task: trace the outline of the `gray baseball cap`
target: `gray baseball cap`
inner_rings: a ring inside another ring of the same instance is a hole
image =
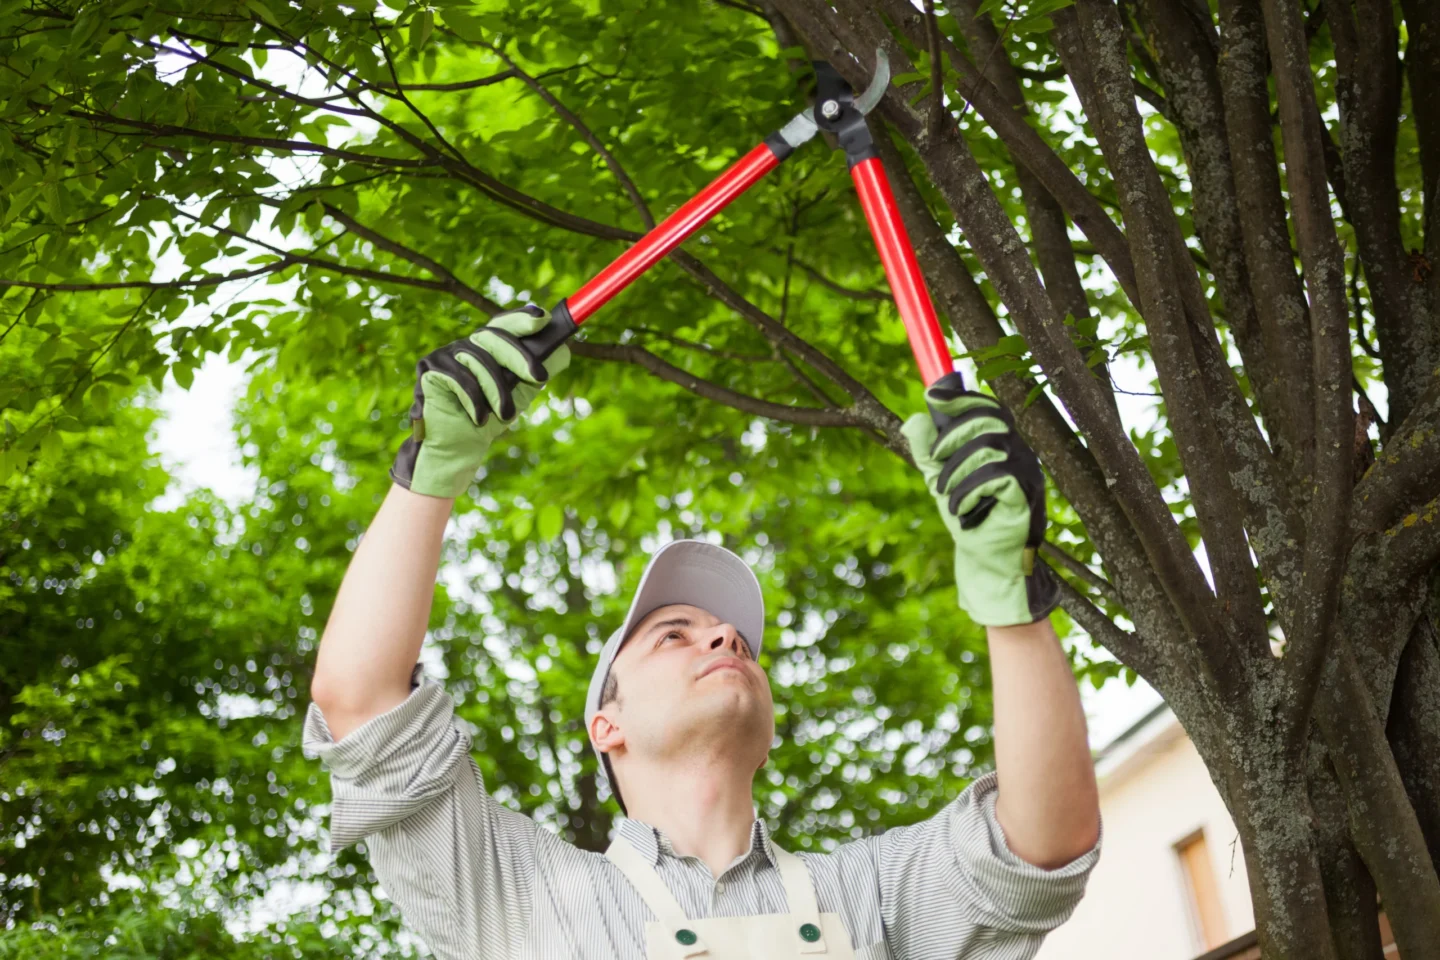
[[[764,623],[764,605],[758,578],[742,558],[724,547],[697,540],[675,540],[659,548],[651,556],[625,618],[602,647],[588,690],[584,718],[588,737],[591,722],[600,709],[600,699],[614,660],[633,629],[654,610],[670,604],[688,604],[704,609],[722,621],[732,624],[746,641],[757,659],[760,653]],[[599,762],[623,811],[625,806],[608,759],[596,748]]]

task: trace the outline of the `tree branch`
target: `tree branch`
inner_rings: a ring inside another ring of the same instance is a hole
[[[1192,673],[1199,668],[1194,645],[1190,643],[1130,521],[1122,509],[1092,451],[1085,446],[1045,390],[1031,401],[1032,382],[1010,372],[990,381],[996,396],[1011,410],[1022,438],[1039,456],[1068,503],[1077,511],[1093,543],[1105,558],[1123,605],[1142,634],[1153,639],[1157,668],[1146,677],[1163,686],[1179,673]],[[1005,334],[989,302],[970,277],[969,269],[926,203],[888,133],[874,141],[888,173],[898,205],[936,303],[966,347],[972,351],[991,347]]]
[[[1429,388],[1412,407],[1409,416],[1396,427],[1378,454],[1376,461],[1356,486],[1353,492],[1351,526],[1356,533],[1381,529],[1395,522],[1397,514],[1412,507],[1440,487],[1440,430],[1436,426],[1440,421],[1440,373],[1432,373]]]
[[[1123,608],[1124,603],[1114,585],[1091,569],[1088,565],[1075,558],[1059,546],[1049,541],[1043,541],[1040,547],[1041,554],[1064,567],[1068,571],[1096,589],[1109,601]]]
[[[209,274],[196,278],[167,281],[125,281],[78,283],[52,283],[0,278],[0,289],[19,288],[50,292],[92,292],[133,289],[138,290],[187,289],[220,285],[232,281],[243,280],[276,272],[301,261],[294,259],[287,259],[253,269],[224,274]]]
[[[1299,503],[1309,494],[1302,479],[1310,475],[1313,452],[1314,377],[1309,312],[1291,248],[1288,217],[1280,182],[1269,107],[1268,62],[1263,25],[1258,6],[1246,0],[1220,0],[1220,55],[1217,59],[1238,215],[1265,358],[1280,405],[1265,411],[1273,442]]]
[[[1207,31],[1186,6],[1164,0],[1141,0],[1139,8],[1156,48],[1156,68],[1174,107],[1170,119],[1179,134],[1189,171],[1193,194],[1192,217],[1225,308],[1225,315],[1270,435],[1287,441],[1285,389],[1275,373],[1260,326],[1246,253],[1217,63],[1213,26]]]
[[[592,359],[623,362],[638,365],[660,378],[676,384],[701,397],[755,416],[813,427],[852,427],[862,425],[849,408],[827,409],[791,406],[771,402],[739,393],[691,374],[638,346],[573,339],[569,345],[572,354]]]
[[[1056,33],[1072,33],[1081,39],[1095,86],[1081,100],[1114,178],[1136,259],[1142,311],[1169,416],[1207,548],[1207,553],[1229,631],[1195,637],[1210,653],[1213,668],[1230,682],[1238,684],[1245,673],[1236,656],[1242,649],[1269,658],[1261,598],[1242,523],[1240,504],[1225,468],[1228,456],[1211,409],[1221,396],[1209,397],[1186,313],[1185,286],[1198,281],[1192,262],[1176,255],[1184,244],[1168,196],[1153,162],[1133,96],[1126,57],[1126,31],[1112,0],[1079,0],[1073,8],[1055,13]],[[1074,41],[1055,44],[1067,68],[1080,69]]]
[[[1386,0],[1325,0],[1337,67],[1336,99],[1341,117],[1339,154],[1344,172],[1346,215],[1355,231],[1358,253],[1364,264],[1392,416],[1402,421],[1427,384],[1430,372],[1440,361],[1440,346],[1423,287],[1414,282],[1401,229],[1401,210],[1395,165],[1401,101],[1401,76],[1393,5]]]
[[[629,197],[648,230],[655,226],[655,220],[638,188],[614,155],[603,144],[577,114],[567,108],[537,80],[526,72],[497,44],[489,48],[507,64],[518,77],[549,105],[558,116],[575,129],[591,148],[598,154]]]
[[[1117,657],[1123,663],[1143,675],[1154,675],[1156,668],[1156,658],[1138,634],[1122,630],[1110,618],[1063,578],[1057,575],[1060,592],[1060,606],[1088,635]]]
[[[1091,242],[1110,268],[1127,297],[1138,304],[1139,298],[1131,255],[1125,236],[1067,164],[1040,136],[958,48],[942,34],[941,45],[953,68],[964,83],[968,101],[1001,139],[1016,161],[1031,171]],[[921,15],[907,0],[884,0],[886,15],[903,30],[908,40],[918,45],[923,42]],[[883,36],[876,34],[873,38],[887,47],[893,63],[897,55],[904,56],[893,44],[887,31]],[[808,0],[789,0],[787,6],[799,6]]]
[[[796,258],[793,263],[814,280],[830,290],[840,295],[857,301],[890,302],[892,298],[891,292],[884,290],[864,290],[847,287],[827,277],[817,269]]]
[[[361,165],[410,170],[430,169],[440,165],[432,161],[387,157],[335,148],[306,141],[232,134],[173,125],[131,119],[75,108],[66,111],[69,116],[99,124],[118,126],[127,130],[158,137],[191,138],[209,142],[234,143],[290,153],[307,153],[336,158]],[[120,135],[132,135],[121,130]]]
[[[900,431],[902,419],[886,406],[862,383],[854,378],[827,355],[738,293],[696,258],[682,250],[676,249],[669,256],[711,296],[723,303],[758,328],[770,343],[781,349],[787,349],[837,385],[853,402],[852,413],[857,422],[875,431],[886,447],[909,463],[910,457],[908,445]]]
[[[907,92],[892,86],[882,104],[885,114],[915,149],[1045,373],[1083,432],[1120,504],[1136,530],[1166,592],[1191,636],[1221,636],[1213,595],[1171,513],[1139,457],[1110,400],[1087,367],[1046,297],[1023,245],[957,127],[947,123],[938,138],[923,137],[923,127],[906,100]],[[848,3],[844,20],[822,3],[797,0],[793,16],[802,30],[817,36],[816,49],[867,49],[884,44],[897,73],[913,72],[913,67],[870,8]],[[835,65],[858,89],[868,79],[856,63],[842,60]]]
[[[1295,750],[1302,749],[1335,624],[1339,581],[1347,553],[1353,441],[1353,409],[1350,397],[1351,363],[1343,255],[1331,217],[1323,153],[1321,121],[1316,101],[1308,47],[1298,9],[1284,0],[1263,0],[1266,31],[1278,98],[1292,208],[1311,307],[1316,385],[1314,487],[1307,524],[1303,572],[1295,622],[1289,635],[1297,643],[1280,663],[1286,679],[1286,738]]]
[[[368,228],[333,204],[324,201],[323,206],[327,215],[346,227],[349,232],[369,242],[377,248],[422,267],[438,278],[458,298],[478,308],[488,316],[494,316],[504,310],[501,306],[458,278],[446,267],[421,253],[383,236]]]
[[[1026,166],[1016,163],[1016,173],[1044,286],[1055,310],[1078,321],[1091,315],[1089,300],[1080,278],[1074,249],[1063,209]],[[988,14],[982,14],[977,0],[959,0],[956,8],[961,15],[956,18],[971,49],[990,49],[984,65],[985,76],[1022,116],[1028,113],[1028,104],[1000,35]],[[1114,385],[1107,360],[1102,359],[1092,368],[1113,397]],[[1088,354],[1096,344],[1082,342],[1076,329],[1077,347]]]
[[[627,328],[631,332],[661,339],[686,349],[702,352],[717,357],[746,363],[771,362],[776,359],[773,355],[759,354],[746,354],[719,349],[711,345],[676,336],[665,331],[641,325],[632,325]]]

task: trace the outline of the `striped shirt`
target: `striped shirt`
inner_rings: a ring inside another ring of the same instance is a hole
[[[488,796],[470,751],[470,736],[454,716],[453,700],[417,663],[408,699],[335,742],[313,702],[306,716],[303,743],[307,757],[323,759],[331,773],[330,851],[367,837],[371,866],[406,921],[442,960],[497,958],[644,960],[644,923],[656,919],[619,870],[601,854],[581,850]],[[1031,960],[1046,933],[1070,917],[1099,854],[1099,845],[1063,867],[1045,871],[1010,852],[995,814],[996,782],[993,772],[977,780],[931,819],[842,844],[830,853],[799,853],[809,869],[821,911],[840,914],[859,960]],[[715,879],[703,860],[678,856],[664,834],[636,820],[621,819],[618,833],[648,859],[691,919],[788,912],[772,841],[763,820],[752,826],[750,848]]]

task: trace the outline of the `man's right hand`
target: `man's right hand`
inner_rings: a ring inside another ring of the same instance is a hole
[[[519,339],[542,331],[549,319],[548,312],[534,305],[497,316],[473,334],[430,353],[418,362],[414,404],[410,412],[414,432],[402,445],[390,475],[395,482],[417,494],[454,499],[469,486],[494,439],[515,422],[550,377],[568,367],[569,351],[563,344],[542,363]],[[509,371],[519,381],[513,392],[506,387],[501,371]]]

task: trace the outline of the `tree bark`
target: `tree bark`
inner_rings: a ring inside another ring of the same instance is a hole
[[[1308,307],[1296,269],[1274,143],[1264,25],[1257,5],[1246,0],[1220,0],[1219,9],[1221,24],[1218,65],[1237,201],[1262,338],[1287,398],[1281,434],[1275,441],[1301,505],[1307,496],[1313,451],[1314,374]]]
[[[1350,837],[1344,798],[1324,745],[1317,736],[1312,735],[1310,743],[1309,776],[1309,793],[1316,818],[1316,833],[1328,913],[1337,960],[1383,960],[1383,950],[1381,945],[1375,884]]]
[[[1194,7],[1172,0],[1143,0],[1140,4],[1149,39],[1157,51],[1156,65],[1165,88],[1170,117],[1179,134],[1192,185],[1191,215],[1225,309],[1225,315],[1268,430],[1283,460],[1291,432],[1288,392],[1266,347],[1258,313],[1247,256],[1217,64],[1213,23],[1199,18]]]
[[[1046,290],[1056,311],[1079,321],[1089,317],[1091,308],[1080,278],[1074,249],[1069,237],[1064,209],[1027,166],[1016,163],[1015,170],[1030,228],[1032,243]],[[958,22],[972,50],[985,51],[979,81],[992,84],[1021,116],[1029,112],[1021,87],[1001,38],[988,14],[980,14],[978,0],[962,0],[956,5]],[[1100,360],[1092,368],[1114,398],[1108,360]],[[1077,341],[1077,345],[1087,354],[1091,346]]]
[[[1272,743],[1268,751],[1246,743],[1247,760],[1243,771],[1237,771],[1230,787],[1230,809],[1241,837],[1251,889],[1257,931],[1264,960],[1339,960],[1332,937],[1314,824],[1303,771],[1297,769],[1299,764],[1285,755],[1282,743]]]
[[[1352,840],[1381,894],[1401,955],[1408,960],[1437,960],[1440,956],[1440,883],[1414,808],[1410,804],[1371,697],[1347,651],[1338,642],[1322,679],[1314,713],[1343,792]]]
[[[1398,133],[1401,83],[1397,33],[1391,0],[1325,0],[1338,70],[1337,97],[1341,122],[1341,152],[1348,210],[1369,286],[1392,418],[1403,419],[1422,394],[1431,371],[1440,360],[1440,348],[1425,284],[1414,282],[1415,271],[1405,249],[1401,230],[1395,160]],[[1419,94],[1423,104],[1429,91]]]
[[[1387,725],[1387,734],[1404,786],[1417,815],[1432,861],[1440,862],[1440,636],[1433,611],[1437,577],[1431,577],[1431,609],[1425,612],[1416,623],[1401,658]]]

